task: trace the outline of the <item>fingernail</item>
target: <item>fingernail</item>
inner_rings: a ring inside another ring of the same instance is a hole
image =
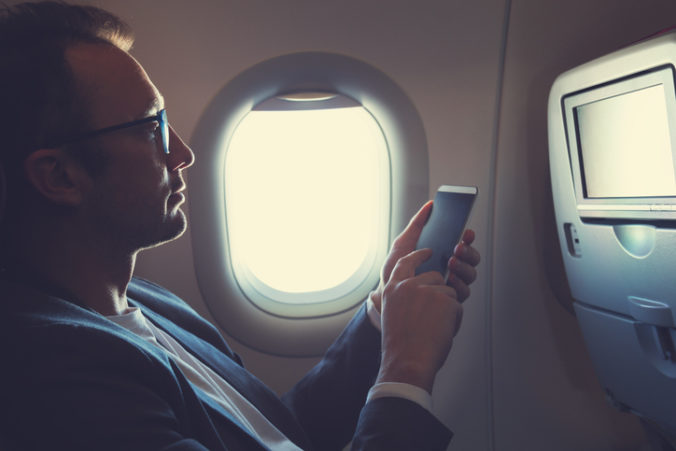
[[[448,265],[450,270],[453,270],[457,264],[457,258],[454,256],[450,258],[449,265]]]
[[[455,246],[454,250],[454,254],[459,255],[463,255],[464,251],[464,247],[463,243],[459,243]]]

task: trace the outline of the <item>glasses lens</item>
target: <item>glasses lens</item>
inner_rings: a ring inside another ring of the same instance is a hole
[[[163,147],[165,154],[169,154],[169,128],[167,119],[166,110],[162,109],[159,113],[159,123],[162,135]]]

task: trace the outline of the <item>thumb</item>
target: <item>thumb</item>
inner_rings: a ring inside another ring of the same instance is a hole
[[[416,214],[412,218],[404,230],[395,240],[393,244],[393,248],[400,249],[406,253],[410,252],[414,250],[423,228],[427,221],[431,213],[433,206],[433,201],[431,200],[424,204]]]

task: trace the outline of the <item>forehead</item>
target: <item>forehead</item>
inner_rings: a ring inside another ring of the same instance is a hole
[[[92,125],[105,126],[115,122],[137,119],[148,115],[164,107],[162,97],[140,64],[129,54],[113,46],[102,44],[77,44],[68,48],[65,55],[73,72],[77,85],[87,100]]]

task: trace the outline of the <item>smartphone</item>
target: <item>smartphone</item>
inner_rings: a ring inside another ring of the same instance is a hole
[[[452,255],[455,247],[460,240],[478,192],[477,186],[460,186],[442,185],[437,191],[430,216],[423,229],[417,243],[416,249],[431,248],[433,252],[432,256],[416,268],[416,275],[430,271],[436,271],[446,276],[448,262]]]

